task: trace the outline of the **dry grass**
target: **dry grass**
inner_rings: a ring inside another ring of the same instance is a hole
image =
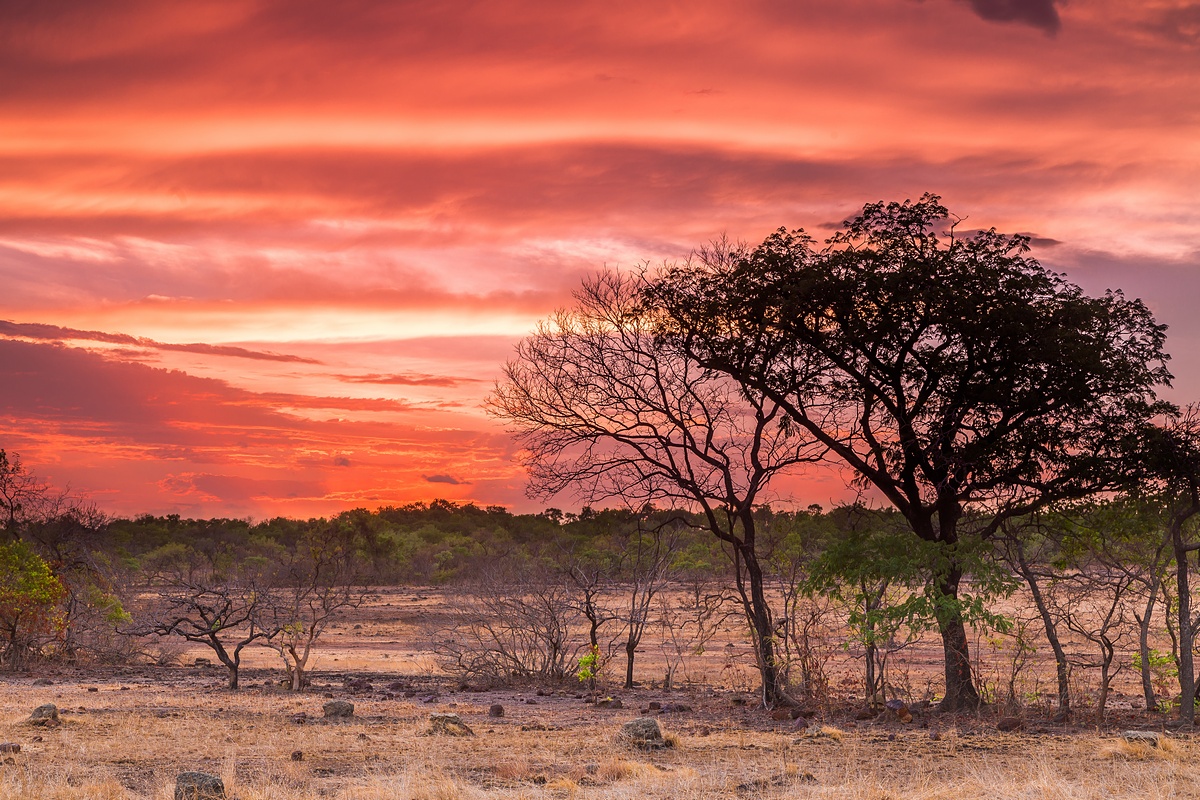
[[[1087,734],[1069,737],[945,733],[934,742],[921,730],[903,729],[893,742],[875,733],[826,728],[823,736],[794,740],[794,734],[729,726],[704,737],[678,733],[679,747],[634,755],[615,741],[620,723],[633,715],[602,715],[573,706],[535,709],[565,730],[521,732],[518,719],[486,720],[484,706],[441,707],[462,714],[480,733],[475,738],[422,737],[432,705],[355,699],[360,719],[346,724],[294,724],[289,716],[297,710],[319,711],[322,696],[249,691],[236,694],[208,689],[169,693],[153,686],[86,694],[82,687],[58,686],[36,690],[11,684],[1,687],[0,740],[22,742],[14,764],[0,766],[0,800],[168,800],[176,773],[196,768],[223,776],[231,797],[243,800],[295,800],[324,797],[340,800],[471,800],[577,798],[596,800],[735,798],[834,798],[841,800],[958,800],[965,798],[1086,800],[1119,797],[1158,798],[1200,796],[1200,780],[1187,765],[1198,753],[1190,740],[1176,738],[1160,749]],[[28,709],[42,702],[56,702],[65,710],[61,727],[35,730],[23,721]],[[303,761],[290,760],[293,750],[303,750]]]

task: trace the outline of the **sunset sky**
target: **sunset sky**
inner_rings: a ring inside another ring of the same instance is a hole
[[[85,493],[111,514],[180,513],[186,516],[304,516],[440,497],[533,510],[508,436],[479,408],[516,340],[560,305],[589,270],[676,259],[719,234],[756,243],[778,226],[804,227],[820,238],[865,202],[938,192],[966,226],[1032,234],[1036,257],[1096,294],[1111,286],[1144,299],[1168,329],[1176,402],[1200,398],[1200,3],[1177,0],[873,0],[741,2],[296,2],[39,1],[0,5],[0,445],[53,484]],[[792,482],[782,499],[828,504],[843,489],[839,479]]]

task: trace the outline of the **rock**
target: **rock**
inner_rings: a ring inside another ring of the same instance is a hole
[[[534,705],[539,704],[537,700],[533,698],[529,698],[525,700],[525,703],[529,705]]]
[[[356,679],[348,679],[345,681],[345,685],[348,690],[352,692],[368,692],[373,691],[373,686],[366,678],[358,678]]]
[[[302,750],[296,750],[291,753],[291,760],[295,762],[303,761],[304,755]]]
[[[86,692],[93,693],[97,692],[99,691],[98,687],[88,687]]]
[[[393,681],[387,685],[386,690],[393,692],[403,692],[408,689],[407,685],[402,681]]]
[[[457,714],[447,713],[432,713],[430,717],[430,729],[426,732],[430,735],[467,736],[475,736],[474,732]]]
[[[49,703],[37,707],[32,712],[28,721],[35,726],[53,726],[59,724],[59,711],[56,705]]]
[[[496,704],[492,704],[489,709],[489,717],[498,718],[503,718],[505,711],[504,706],[498,703]]]
[[[640,717],[624,724],[621,729],[620,737],[634,746],[643,749],[659,749],[671,746],[664,738],[658,723],[655,719],[648,717]]]
[[[219,777],[201,772],[187,772],[177,775],[174,796],[174,800],[222,800],[226,797],[223,781]]]
[[[193,666],[198,667],[205,667],[212,666],[213,662],[208,658],[202,657],[198,657],[193,661]],[[186,774],[194,774],[192,773],[183,773]],[[199,773],[193,773],[196,774],[201,774]]]
[[[648,705],[648,710],[653,711],[662,709],[662,704],[658,701],[651,701]]]
[[[661,709],[662,713],[687,713],[692,711],[692,707],[686,704],[680,703],[669,703],[662,706]]]
[[[291,716],[291,721],[295,724],[302,725],[306,723],[309,718],[306,712],[300,712]]]
[[[0,744],[0,753],[4,754],[15,753],[19,753],[21,749],[21,745],[19,743],[5,742]]]
[[[355,707],[352,703],[340,700],[334,700],[323,704],[324,717],[327,719],[346,719],[353,716]]]
[[[939,732],[935,730],[931,730],[928,735],[929,739],[932,741],[939,741],[941,737]]]
[[[1018,717],[1004,717],[997,722],[996,729],[1002,732],[1015,732],[1024,729],[1024,721]]]
[[[887,702],[885,706],[888,710],[892,711],[901,722],[907,724],[913,722],[913,717],[910,710],[904,702],[897,699],[894,699]]]
[[[1155,748],[1159,747],[1164,735],[1157,732],[1149,731],[1127,730],[1122,732],[1121,736],[1124,741],[1131,743],[1143,743]]]
[[[44,678],[39,678],[33,681],[33,686],[46,686],[53,685],[53,681],[51,679],[42,677]]]

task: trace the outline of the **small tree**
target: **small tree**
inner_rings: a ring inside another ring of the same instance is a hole
[[[67,593],[65,587],[46,562],[24,542],[0,542],[0,664],[14,670],[23,669],[32,655],[36,653],[40,642],[61,632],[64,622],[61,604]]]
[[[148,622],[130,631],[140,635],[176,636],[212,649],[217,658],[228,669],[228,689],[239,689],[239,672],[242,650],[256,642],[270,639],[279,633],[281,626],[273,612],[274,602],[269,585],[268,566],[264,558],[250,557],[236,563],[227,553],[220,566],[212,564],[196,567],[193,553],[185,561],[176,560],[170,569],[157,579]]]
[[[339,618],[346,610],[359,607],[366,599],[367,591],[354,583],[353,554],[352,544],[329,530],[319,530],[304,536],[286,556],[277,573],[277,585],[272,594],[270,605],[262,614],[271,621],[263,630],[277,629],[278,634],[263,641],[278,652],[284,661],[291,690],[297,691],[307,684],[306,670],[315,645],[329,624]]]

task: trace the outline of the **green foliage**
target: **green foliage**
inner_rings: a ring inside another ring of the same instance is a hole
[[[594,645],[586,653],[578,658],[576,673],[577,678],[581,682],[593,683],[599,676],[601,654],[598,646]]]
[[[18,664],[24,659],[25,651],[41,636],[52,636],[61,631],[64,624],[64,616],[59,604],[66,596],[66,588],[47,563],[26,544],[18,540],[0,544],[0,644],[3,648],[1,655],[12,664]]]

